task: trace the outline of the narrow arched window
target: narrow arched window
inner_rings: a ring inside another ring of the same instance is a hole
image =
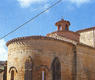
[[[14,70],[12,70],[11,73],[11,80],[14,80]]]
[[[53,60],[52,67],[52,79],[55,80],[61,80],[61,65],[59,59],[57,57]]]
[[[15,78],[16,73],[18,72],[16,68],[17,67],[12,66],[12,68],[11,66],[9,70],[10,76],[10,80],[14,80]]]
[[[25,67],[25,76],[24,80],[32,80],[32,58],[30,56],[27,60],[26,58]]]

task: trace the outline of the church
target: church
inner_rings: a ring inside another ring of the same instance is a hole
[[[70,22],[66,20],[63,19],[55,23],[56,28],[57,26],[57,31],[50,33],[45,36],[33,36],[21,37],[13,39],[7,42],[8,52],[8,60],[5,62],[0,62],[0,80],[95,80],[95,66],[94,68],[95,62],[95,27],[93,27],[81,30],[74,32],[69,30]]]

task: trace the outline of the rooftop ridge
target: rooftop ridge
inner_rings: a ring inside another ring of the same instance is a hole
[[[76,31],[78,33],[87,31],[95,29],[95,25],[94,27],[87,28]]]

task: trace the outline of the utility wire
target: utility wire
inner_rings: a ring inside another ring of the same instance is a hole
[[[38,14],[24,23],[19,26],[5,35],[4,36],[0,38],[0,40],[6,37],[19,29],[25,25],[32,21],[36,18],[50,9],[62,1],[63,0],[59,0],[52,5]]]

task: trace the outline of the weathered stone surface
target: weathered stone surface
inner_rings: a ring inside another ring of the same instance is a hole
[[[92,47],[95,47],[95,27],[91,27],[93,28],[89,28],[77,31],[80,35],[80,43],[82,43]]]
[[[46,72],[46,80],[52,80],[53,78],[52,72],[52,68],[51,68],[53,60],[57,57],[58,57],[59,61],[61,64],[61,80],[95,80],[94,75],[95,72],[94,71],[95,69],[93,65],[95,64],[95,58],[94,60],[95,54],[95,48],[88,46],[84,44],[70,42],[68,41],[64,41],[64,39],[58,36],[56,37],[60,39],[59,40],[55,39],[49,39],[45,38],[37,39],[37,37],[32,39],[32,37],[28,39],[29,38],[26,38],[22,40],[18,39],[14,40],[8,44],[8,58],[7,75],[7,80],[10,80],[11,78],[11,71],[14,70],[14,76],[15,80],[26,80],[25,77],[26,68],[25,67],[26,60],[30,61],[30,57],[32,61],[30,67],[32,66],[32,69],[28,68],[31,70],[32,70],[32,80],[41,80],[41,71],[45,70],[44,71]],[[29,63],[28,66],[29,68]]]
[[[23,40],[24,45],[20,43],[22,43],[21,40],[19,44],[18,45],[18,41],[10,44],[8,47],[8,64],[7,69],[8,67],[7,74],[7,80],[10,80],[10,75],[11,77],[10,71],[9,73],[10,68],[14,66],[17,69],[17,73],[15,70],[15,80],[24,80],[25,70],[25,63],[26,59],[30,56],[32,58],[33,64],[33,80],[41,80],[39,79],[40,73],[39,75],[40,66],[47,66],[46,73],[47,74],[46,77],[47,79],[45,80],[52,80],[52,72],[51,68],[52,62],[55,57],[58,57],[60,61],[61,65],[61,79],[64,80],[72,80],[72,70],[73,64],[72,66],[73,58],[73,46],[74,45],[63,42],[58,41],[46,40],[29,40],[31,41],[25,40],[25,43]]]
[[[95,80],[95,66],[94,68],[95,62],[95,49],[93,48],[81,45],[78,45],[77,48],[77,80]]]
[[[80,33],[80,42],[90,46],[94,47],[94,36],[93,38],[94,34],[93,36],[93,30],[89,31]]]

